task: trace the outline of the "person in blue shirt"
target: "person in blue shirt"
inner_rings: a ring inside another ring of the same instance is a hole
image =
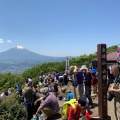
[[[66,91],[67,93],[65,101],[68,101],[74,98],[74,93],[70,91],[72,90],[69,88],[68,87]]]
[[[16,89],[16,93],[21,96],[22,96],[22,90],[21,85],[22,84],[18,83],[15,88]]]

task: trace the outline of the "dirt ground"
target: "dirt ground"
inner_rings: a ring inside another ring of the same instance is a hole
[[[114,110],[114,101],[113,99],[110,103],[108,100],[108,115],[111,116],[111,120],[117,120],[115,119]],[[98,96],[94,97],[93,101],[95,106],[92,110],[91,108],[92,114],[90,115],[95,116],[99,116],[98,113],[98,97],[96,97]],[[59,99],[59,104],[61,108],[63,106],[61,105],[65,102],[64,101],[60,101]],[[62,120],[62,118],[58,118],[60,119],[56,119],[58,120]],[[93,96],[94,96],[94,95],[93,94]]]
[[[91,115],[94,116],[99,116],[98,113],[98,96],[94,94],[92,94],[93,102],[95,107],[92,109],[91,110]],[[111,120],[117,120],[115,119],[114,110],[114,101],[113,99],[110,103],[108,100],[108,114],[111,118]],[[65,101],[60,100],[59,99],[59,104],[61,108],[62,106],[64,102]],[[69,87],[73,90],[73,87],[70,85]],[[55,119],[58,120],[62,120],[62,118],[57,118],[59,119]],[[88,120],[86,119],[82,119],[83,120]],[[81,120],[81,119],[80,119],[80,120]]]

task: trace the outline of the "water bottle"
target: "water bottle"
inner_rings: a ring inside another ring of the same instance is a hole
[[[40,118],[39,120],[43,120],[43,113],[42,115],[41,113]]]
[[[32,119],[33,120],[37,120],[37,117],[34,115]]]
[[[39,114],[39,119],[37,120],[45,120],[44,115],[42,113],[40,116]]]

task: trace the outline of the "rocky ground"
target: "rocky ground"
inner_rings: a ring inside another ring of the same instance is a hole
[[[112,102],[108,102],[108,115],[111,116],[111,120],[117,120],[115,119],[114,110],[114,100],[110,101]],[[92,114],[90,115],[95,116],[99,116],[98,113],[98,97],[97,96],[92,98],[95,98],[93,99],[94,105],[95,107],[92,109],[91,110]],[[61,101],[59,100],[60,107],[62,107],[62,105],[64,102],[65,101]],[[59,119],[55,119],[58,120],[62,120],[62,118],[57,118]],[[94,94],[93,95],[94,97]],[[85,119],[84,118],[84,120],[85,120]],[[86,120],[87,120],[87,119],[86,118]]]
[[[96,94],[92,94],[92,96],[94,104],[95,107],[92,109],[91,110],[91,115],[94,116],[99,116],[98,113],[98,96]],[[111,116],[111,120],[115,120],[114,109],[114,101],[113,99],[110,103],[108,100],[108,115]],[[62,106],[64,102],[65,101],[60,100],[59,99],[59,104],[61,108]],[[54,119],[57,120],[62,120],[62,119],[60,116],[58,119]],[[70,85],[69,87],[73,90],[72,86]],[[88,120],[84,118],[84,119],[81,120]]]

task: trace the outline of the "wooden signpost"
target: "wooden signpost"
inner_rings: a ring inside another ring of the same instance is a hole
[[[107,67],[106,52],[106,44],[98,44],[97,48],[98,56],[98,111],[100,118],[97,120],[111,120],[111,118],[112,117],[108,116],[107,99]]]

